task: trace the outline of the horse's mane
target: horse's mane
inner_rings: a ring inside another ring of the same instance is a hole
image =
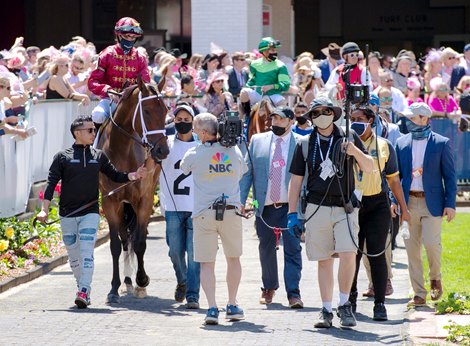
[[[122,100],[127,100],[125,99],[129,98],[132,93],[138,86],[139,85],[131,85],[123,90],[122,95]]]

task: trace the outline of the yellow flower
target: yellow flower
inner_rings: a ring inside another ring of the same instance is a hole
[[[14,229],[10,226],[5,229],[5,236],[9,239],[11,239],[14,235]]]
[[[0,252],[2,252],[8,249],[9,243],[9,241],[7,240],[0,240]]]

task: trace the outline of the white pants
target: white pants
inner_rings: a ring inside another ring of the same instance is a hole
[[[248,94],[250,100],[250,104],[253,105],[257,103],[262,99],[262,95],[259,94],[256,90],[249,88],[244,88],[244,89]],[[263,95],[270,97],[275,106],[279,106],[285,99],[282,95],[278,94],[273,94],[275,95]]]
[[[109,99],[102,99],[97,106],[93,109],[92,114],[92,116],[93,122],[101,124],[110,116],[112,112],[114,112],[117,107],[117,104],[113,102]]]

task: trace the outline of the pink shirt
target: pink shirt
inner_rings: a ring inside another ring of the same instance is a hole
[[[422,98],[418,97],[416,101],[414,101],[411,99],[407,99],[408,106],[410,106],[412,103],[417,102],[424,102]]]
[[[430,98],[428,103],[432,111],[445,112],[450,113],[458,110],[460,108],[459,107],[456,102],[452,96],[448,96],[446,101],[438,99],[439,98]],[[444,111],[444,104],[446,108]]]

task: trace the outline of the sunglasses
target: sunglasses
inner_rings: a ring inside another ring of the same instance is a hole
[[[89,134],[96,133],[96,128],[92,127],[94,128],[89,128],[77,129],[77,131],[87,131],[88,133]]]
[[[351,52],[353,53],[348,53],[348,57],[352,58],[359,57],[359,53],[355,52]]]
[[[439,92],[449,92],[449,89],[445,88],[441,88],[436,90]]]
[[[72,68],[77,69],[75,70],[80,71],[84,70],[84,67],[79,67],[75,65],[72,65]]]
[[[9,92],[11,89],[11,87],[9,86],[0,85],[0,89],[4,89],[4,88],[8,90]]]
[[[392,102],[393,100],[394,99],[390,96],[391,97],[381,97],[380,100],[382,102]]]
[[[328,109],[313,111],[311,113],[311,118],[317,118],[322,115],[330,116],[334,114],[334,112],[333,110],[328,108]]]
[[[456,59],[456,57],[448,57],[448,60],[452,60]]]
[[[389,83],[387,82],[392,82],[395,80],[393,79],[386,79],[385,82]]]
[[[247,59],[243,58],[239,58],[234,60],[240,61],[244,61]]]
[[[64,67],[68,68],[69,66],[69,64],[57,64],[58,67]]]
[[[225,81],[223,80],[217,80],[212,83],[222,83]]]

